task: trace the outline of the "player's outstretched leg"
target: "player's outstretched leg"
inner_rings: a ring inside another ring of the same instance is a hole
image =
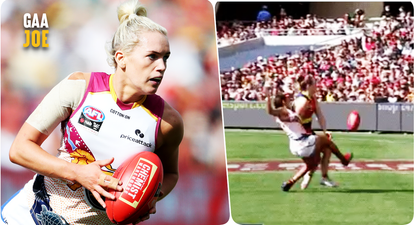
[[[317,168],[308,171],[304,176],[300,186],[302,190],[307,188],[309,185],[315,172]],[[322,136],[326,138],[327,138],[332,141],[332,134],[328,132],[327,131],[326,135],[316,134],[312,131],[312,134]],[[319,158],[319,161],[318,164],[321,160],[321,158]]]
[[[331,154],[332,153],[338,158],[339,158],[341,162],[345,167],[349,164],[353,157],[352,153],[348,153],[344,155],[343,155],[335,144],[335,143],[330,140],[327,138],[322,136],[318,136],[317,140],[316,145],[317,150],[321,152],[323,156],[321,163],[322,178],[320,184],[325,186],[334,187],[338,186],[335,182],[331,181],[328,176],[328,167]]]
[[[311,170],[307,172],[304,176],[300,186],[302,190],[306,189],[309,185],[312,179],[313,175],[315,171],[316,170]]]
[[[302,190],[306,189],[309,185],[312,179],[313,175],[316,170],[318,165],[321,160],[321,157],[319,153],[317,154],[315,154],[315,166],[312,166],[310,170],[308,170],[306,174],[305,174],[301,183],[300,186]]]
[[[317,158],[315,154],[314,156],[307,157],[303,157],[302,160],[303,160],[305,164],[303,166],[292,178],[287,181],[283,182],[282,186],[281,187],[283,191],[289,191],[292,186],[309,171],[311,170],[315,170],[319,162],[319,158],[317,162]]]
[[[328,166],[330,161],[331,153],[332,153],[331,150],[332,149],[326,148],[322,151],[323,155],[321,162],[321,167],[322,177],[320,183],[322,185],[330,187],[337,187],[338,185],[336,183],[329,179],[328,174]]]
[[[339,148],[336,146],[334,142],[322,136],[318,136],[317,138],[316,147],[321,150],[320,151],[324,153],[326,148],[329,148],[332,153],[339,159],[344,166],[348,166],[353,157],[353,154],[351,153],[347,153],[344,155],[340,152]]]

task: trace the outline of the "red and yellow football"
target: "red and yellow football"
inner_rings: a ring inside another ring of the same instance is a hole
[[[116,197],[115,201],[107,198],[105,202],[107,206],[106,211],[108,217],[113,223],[120,224],[127,224],[135,222],[149,211],[149,209],[155,205],[161,189],[163,178],[163,168],[162,163],[158,156],[151,152],[140,152],[124,162],[115,172],[113,176],[114,177],[122,181],[123,191],[119,192],[114,190],[108,191]]]

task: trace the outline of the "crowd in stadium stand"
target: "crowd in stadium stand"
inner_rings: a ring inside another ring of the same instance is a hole
[[[366,28],[365,23],[365,12],[358,8],[354,13],[344,14],[342,18],[331,19],[319,18],[315,15],[307,14],[306,16],[299,19],[294,19],[290,16],[287,15],[284,9],[281,9],[280,15],[272,15],[266,11],[268,7],[264,7],[262,11],[260,11],[256,21],[245,22],[241,21],[225,22],[218,22],[217,25],[218,32],[217,33],[219,47],[220,46],[228,45],[245,41],[253,38],[260,37],[265,35],[280,36],[286,35],[290,36],[297,35],[349,35],[357,28]],[[411,12],[405,12],[403,7],[400,7],[398,18],[410,18]],[[381,16],[384,18],[391,18],[391,13],[388,5],[386,6]]]
[[[298,76],[310,74],[315,77],[317,85],[317,100],[331,102],[337,101],[342,102],[413,102],[414,88],[413,59],[413,19],[410,14],[402,13],[398,16],[382,15],[382,19],[374,24],[370,31],[361,38],[352,38],[337,45],[313,52],[309,51],[302,51],[298,54],[288,53],[281,55],[276,55],[266,58],[261,56],[241,68],[233,68],[229,71],[221,71],[222,100],[241,101],[264,101],[263,87],[265,80],[272,79],[274,84],[273,91],[287,92],[291,93],[296,92],[296,80]]]
[[[333,19],[318,19],[315,15],[307,14],[306,17],[302,17],[299,19],[294,19],[290,16],[287,16],[283,8],[278,16],[272,16],[263,8],[255,22],[220,22],[217,24],[218,30],[217,34],[220,45],[226,45],[243,41],[262,36],[262,32],[265,35],[316,35],[350,34],[352,28],[359,27],[363,27],[364,11],[357,9],[354,15],[345,14],[343,18]]]

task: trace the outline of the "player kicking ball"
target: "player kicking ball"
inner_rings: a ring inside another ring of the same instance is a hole
[[[265,86],[267,99],[266,112],[275,117],[277,122],[285,132],[289,139],[289,147],[292,154],[301,158],[306,165],[306,167],[301,168],[292,178],[282,184],[282,191],[289,191],[292,186],[309,171],[315,170],[319,163],[321,163],[322,181],[334,183],[328,178],[328,167],[331,154],[332,153],[338,158],[344,166],[348,166],[348,165],[353,157],[353,153],[348,153],[344,155],[340,152],[337,146],[329,139],[327,137],[310,134],[305,130],[298,115],[289,109],[290,107],[290,102],[283,93],[278,93],[272,101],[270,91],[270,83],[266,82]],[[329,186],[336,186],[334,185],[326,185]],[[322,161],[321,158],[321,153],[322,155]]]
[[[291,110],[293,111],[300,117],[302,125],[305,129],[307,133],[316,135],[312,128],[312,120],[314,113],[323,132],[323,135],[332,140],[332,136],[326,129],[326,122],[325,117],[322,112],[320,105],[316,99],[315,95],[316,91],[316,81],[312,75],[308,75],[304,76],[302,75],[297,77],[297,84],[298,92],[296,95],[295,99],[291,100],[292,106]],[[313,175],[316,170],[311,170],[305,174],[301,183],[301,189],[306,189],[311,181]],[[326,186],[332,187],[336,187],[337,184],[323,177],[321,180],[320,184]],[[303,166],[306,167],[306,165]]]

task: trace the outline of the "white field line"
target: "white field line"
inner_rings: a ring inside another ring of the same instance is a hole
[[[355,133],[335,132],[330,132],[333,134],[334,140],[336,143],[337,139],[353,141],[373,141],[381,143],[396,143],[405,142],[409,140],[404,139],[405,137],[410,136],[405,134],[401,135],[397,134],[387,134],[361,133]],[[285,135],[284,131],[278,130],[231,130],[227,129],[226,131],[246,133],[246,134],[253,133],[275,133],[281,135]],[[317,133],[320,134],[319,130]],[[413,137],[413,134],[410,135]]]
[[[345,140],[356,141],[367,141],[368,137],[359,138],[355,137],[348,137],[336,136],[338,137],[334,137],[334,142],[339,139]],[[383,143],[381,142],[390,143],[397,143],[402,141],[406,141],[407,140],[396,139],[392,140],[383,138],[384,139],[372,138],[371,142],[372,141],[378,142]],[[380,138],[382,138],[381,136]]]
[[[283,158],[285,159],[279,158],[266,158],[268,159],[262,158],[252,158],[248,159],[244,158],[233,158],[232,160],[228,160],[228,164],[235,164],[250,163],[254,163],[261,162],[259,163],[270,162],[276,162],[274,161],[283,162],[303,162],[298,158]],[[386,162],[393,161],[397,161],[401,162],[412,163],[414,159],[404,158],[402,159],[364,159],[354,160],[351,162],[361,162],[370,163],[388,161]],[[335,159],[334,161],[336,164],[337,160],[334,155],[333,157],[335,157],[330,160]]]
[[[380,138],[391,137],[414,136],[412,135],[414,134],[409,134],[405,133],[401,134],[381,134],[370,132],[352,132],[352,133],[336,131],[337,132],[330,132],[333,134],[343,136],[341,135],[350,136],[356,136],[360,137],[367,138],[362,136],[371,136],[371,135],[375,136],[379,136]],[[286,134],[281,130],[275,129],[264,129],[266,130],[258,129],[225,129],[225,133],[230,132],[252,133],[278,133],[284,135]],[[322,132],[318,130],[317,133],[322,133]]]
[[[413,171],[407,171],[391,170],[393,171],[387,170],[341,170],[343,171],[337,170],[331,170],[328,172],[333,173],[391,173],[408,174],[412,174],[415,172]],[[297,171],[293,170],[265,170],[263,171],[252,171],[248,172],[240,171],[228,171],[229,175],[232,174],[232,175],[239,174],[255,174],[274,173],[282,173],[286,172],[290,173],[294,173]]]

